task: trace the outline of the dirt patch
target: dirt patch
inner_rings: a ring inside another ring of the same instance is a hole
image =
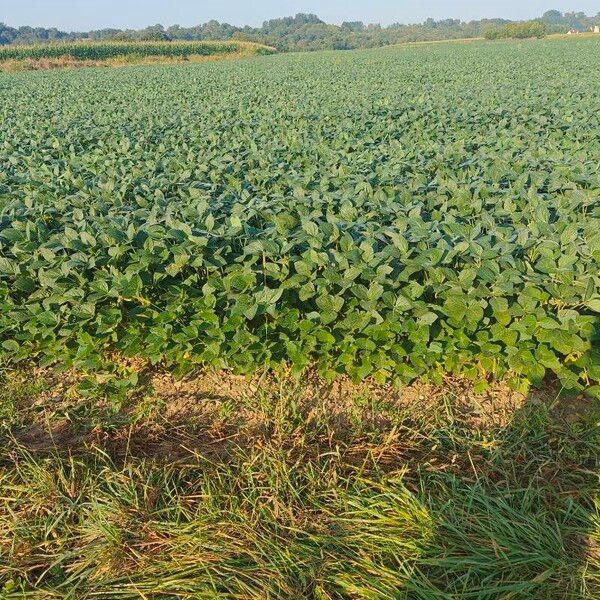
[[[474,392],[472,382],[459,378],[447,377],[441,385],[418,382],[403,386],[387,384],[382,385],[369,380],[357,384],[342,376],[332,382],[326,382],[312,372],[308,372],[304,377],[296,381],[291,378],[245,378],[221,372],[217,373],[202,373],[177,381],[167,373],[154,374],[149,380],[156,396],[167,400],[167,411],[176,411],[183,406],[187,410],[199,405],[197,401],[224,398],[239,402],[258,396],[279,397],[284,389],[286,395],[306,406],[314,405],[316,400],[331,414],[344,413],[362,401],[366,403],[374,401],[377,406],[395,407],[404,409],[413,408],[420,412],[436,410],[443,404],[447,405],[472,427],[485,428],[506,426],[514,414],[525,402],[526,396],[513,390],[503,381],[492,384],[488,390],[482,393]],[[548,395],[548,390],[541,390],[537,393],[540,403]]]
[[[376,384],[370,380],[358,385],[343,377],[329,384],[310,372],[299,380],[279,376],[246,378],[223,372],[215,373],[200,371],[179,381],[164,371],[147,369],[140,365],[128,365],[139,367],[142,386],[122,407],[112,423],[91,425],[77,419],[77,411],[90,402],[94,405],[86,410],[105,410],[103,397],[91,400],[80,397],[76,389],[83,377],[73,371],[59,374],[37,370],[32,377],[45,379],[43,392],[20,400],[20,409],[28,414],[20,430],[13,433],[16,442],[31,451],[71,451],[100,444],[116,456],[131,454],[162,460],[172,460],[196,453],[227,454],[236,446],[271,444],[292,449],[301,442],[304,447],[313,442],[316,452],[341,447],[358,456],[377,452],[381,461],[403,453],[400,448],[414,450],[414,444],[403,432],[414,423],[444,418],[458,419],[467,428],[501,428],[509,422],[510,416],[524,404],[525,397],[511,390],[503,383],[498,383],[484,394],[474,394],[471,385],[463,380],[449,379],[439,386],[421,383],[400,387]]]
[[[102,416],[107,409],[107,398],[81,398],[76,390],[83,376],[75,372],[59,373],[37,370],[33,376],[45,379],[46,385],[40,394],[22,399],[20,410],[27,411],[27,417],[12,434],[13,442],[33,453],[87,453],[100,448],[118,462],[136,458],[164,463],[212,460],[227,461],[250,448],[258,452],[265,448],[286,453],[290,460],[319,460],[324,456],[338,457],[347,469],[374,467],[392,470],[411,464],[466,474],[488,459],[484,443],[472,454],[441,448],[436,439],[439,431],[451,428],[474,438],[492,436],[511,425],[516,413],[529,404],[557,405],[557,416],[566,421],[581,419],[591,410],[591,404],[580,398],[556,404],[557,393],[551,386],[526,396],[513,390],[504,382],[495,382],[484,393],[476,393],[470,380],[448,377],[439,385],[417,382],[407,386],[380,385],[368,380],[357,385],[344,377],[328,383],[309,371],[299,380],[284,376],[241,377],[225,372],[200,371],[183,379],[176,379],[167,372],[139,363],[130,363],[126,367],[139,371],[140,384],[109,419]],[[78,411],[96,412],[98,416],[93,422],[80,417]]]

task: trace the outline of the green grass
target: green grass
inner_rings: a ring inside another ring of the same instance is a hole
[[[549,395],[528,398],[505,423],[497,406],[491,419],[476,420],[478,406],[484,401],[456,383],[436,391],[437,401],[410,400],[394,390],[335,394],[329,389],[283,381],[264,381],[257,392],[235,396],[203,393],[141,385],[114,402],[101,394],[82,397],[75,382],[62,385],[14,373],[5,378],[0,404],[9,415],[0,453],[0,587],[3,598],[303,598],[326,599],[465,598],[595,598],[600,590],[600,516],[598,512],[598,430],[590,407],[575,419],[557,406]]]

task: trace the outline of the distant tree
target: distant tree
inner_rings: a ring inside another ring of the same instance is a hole
[[[0,23],[0,45],[5,45],[13,43],[13,42],[18,35],[18,31],[15,29],[3,23]]]
[[[564,14],[565,25],[567,29],[577,29],[581,31],[587,29],[590,24],[589,20],[583,12],[569,12]]]
[[[500,27],[490,29],[485,32],[486,39],[506,39],[511,38],[515,39],[542,38],[546,36],[548,32],[547,26],[539,20],[528,21],[516,23],[510,23]]]
[[[544,22],[549,25],[554,25],[561,24],[563,20],[563,15],[561,11],[555,10],[549,10],[544,13],[541,19]]]
[[[348,22],[346,21],[342,23],[341,28],[349,31],[356,32],[362,32],[365,28],[365,24],[361,21],[354,21]]]
[[[124,31],[120,31],[109,37],[114,41],[131,41],[135,37],[130,34]]]
[[[96,30],[92,31],[86,34],[74,34],[79,38],[88,38],[94,40],[101,40],[114,39],[115,37],[122,36],[128,39],[133,38],[133,31],[125,32],[121,30],[112,28],[106,28],[108,29]]]
[[[190,27],[174,25],[167,29],[159,24],[137,31],[131,30],[107,29],[79,33],[40,28],[24,27],[14,28],[0,23],[0,44],[36,43],[57,40],[89,39],[94,40],[116,39],[131,40],[219,40],[234,39],[252,41],[268,44],[282,51],[307,51],[311,50],[365,48],[407,42],[479,37],[483,35],[491,39],[502,37],[542,37],[549,32],[563,32],[569,29],[587,30],[600,21],[600,16],[588,17],[582,12],[562,13],[556,10],[549,10],[537,21],[513,22],[502,19],[488,19],[466,22],[455,19],[436,20],[432,18],[416,24],[394,24],[384,27],[379,24],[365,24],[360,21],[345,21],[341,26],[328,24],[314,14],[300,13],[293,16],[265,21],[261,27],[237,27],[214,20]]]
[[[161,24],[157,24],[146,28],[142,30],[137,33],[136,38],[141,41],[171,41],[171,37],[167,34],[164,28]]]

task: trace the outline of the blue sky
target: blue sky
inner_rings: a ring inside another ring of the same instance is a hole
[[[600,0],[573,0],[564,2],[559,0],[419,0],[319,0],[64,0],[0,0],[0,21],[12,25],[54,26],[69,30],[86,30],[106,27],[137,28],[155,23],[191,25],[213,19],[239,25],[258,25],[267,19],[292,15],[298,12],[310,12],[318,15],[327,22],[340,23],[344,20],[359,20],[387,24],[395,21],[404,23],[419,22],[431,17],[438,19],[451,17],[466,20],[496,16],[515,19],[537,17],[550,8],[564,11],[579,10],[595,15],[600,9]]]

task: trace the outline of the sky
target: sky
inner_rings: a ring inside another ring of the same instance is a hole
[[[88,30],[108,27],[125,28],[139,28],[154,24],[191,26],[213,19],[235,25],[260,25],[264,20],[293,15],[299,12],[314,13],[326,22],[338,24],[345,20],[358,20],[386,24],[394,22],[407,23],[421,22],[430,17],[435,19],[456,18],[467,20],[491,17],[522,19],[537,17],[547,10],[582,11],[589,15],[597,14],[600,9],[600,0],[491,0],[375,0],[127,0],[0,0],[0,21],[13,26],[25,25],[49,27],[53,26],[63,30]]]

